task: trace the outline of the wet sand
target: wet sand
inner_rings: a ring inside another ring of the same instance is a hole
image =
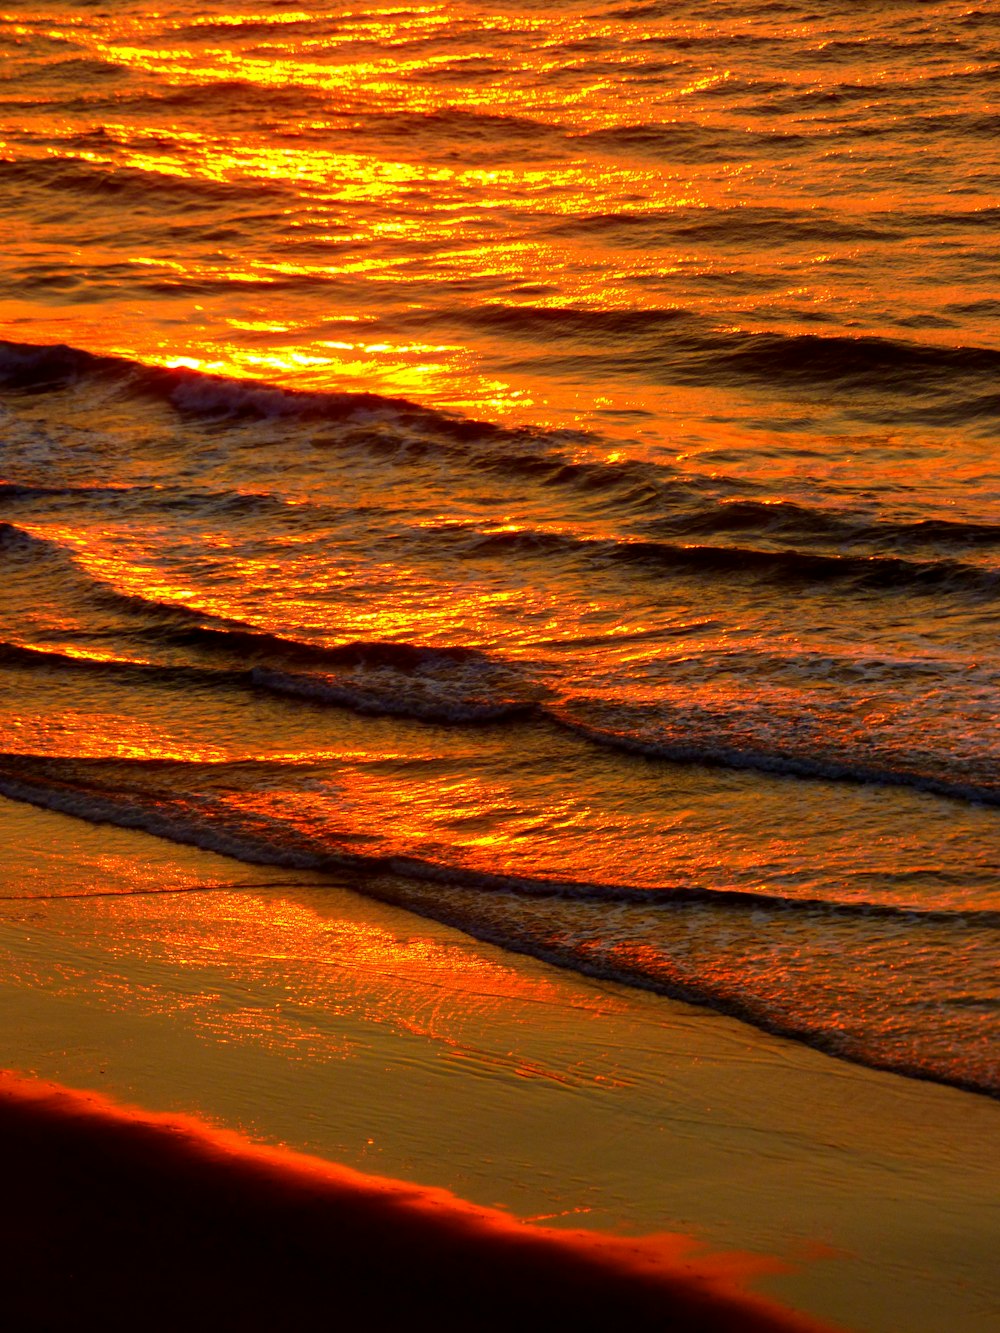
[[[241,1273],[286,1287],[281,1271],[300,1274],[303,1300],[323,1300],[331,1310],[364,1298],[351,1276],[362,1259],[336,1270],[337,1220],[319,1221],[299,1190],[319,1178],[371,1190],[371,1176],[415,1183],[375,1191],[442,1222],[436,1280],[446,1281],[452,1223],[468,1245],[464,1218],[483,1244],[513,1216],[549,1230],[692,1237],[712,1253],[738,1251],[759,1258],[736,1267],[743,1280],[783,1305],[864,1333],[983,1331],[1000,1328],[997,1140],[1000,1106],[986,1099],[847,1065],[712,1013],[588,980],[500,951],[332,884],[261,870],[138,835],[0,801],[6,899],[0,908],[0,1021],[4,1066],[171,1116],[186,1115],[245,1136],[240,1146],[185,1125],[165,1129],[97,1107],[4,1098],[5,1171],[12,1177],[5,1230],[6,1294],[25,1303],[21,1327],[31,1327],[31,1300],[69,1272],[113,1315],[130,1292],[156,1306],[174,1295],[218,1313]],[[275,1160],[245,1139],[309,1153],[329,1166]],[[658,1278],[655,1295],[639,1281],[633,1299],[664,1303],[672,1287]],[[673,1242],[655,1251],[676,1278],[684,1250]],[[264,1310],[269,1299],[250,1285],[247,1308]],[[390,1258],[371,1280],[379,1290],[397,1265]],[[236,1240],[224,1239],[236,1213],[247,1214]],[[618,1276],[622,1249],[602,1250]],[[301,1252],[280,1238],[302,1232]],[[460,1295],[458,1328],[471,1326]]]

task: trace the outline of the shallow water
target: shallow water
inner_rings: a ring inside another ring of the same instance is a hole
[[[0,15],[7,55],[0,107],[0,204],[10,239],[0,259],[2,313],[0,793],[100,822],[133,826],[246,861],[351,877],[369,893],[562,965],[704,1003],[858,1061],[997,1094],[1000,750],[996,737],[1000,500],[994,247],[1000,154],[986,95],[997,77],[995,15],[959,4],[761,5],[455,7],[358,10],[315,4],[284,14],[171,3],[153,18],[137,6],[13,5]],[[14,891],[51,892],[28,877]]]

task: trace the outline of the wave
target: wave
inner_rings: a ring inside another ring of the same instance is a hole
[[[162,367],[131,361],[122,357],[92,353],[63,344],[23,344],[0,339],[0,386],[10,390],[31,393],[53,392],[88,383],[109,384],[128,392],[138,399],[154,399],[172,404],[181,414],[212,419],[278,419],[292,417],[304,420],[329,419],[337,422],[356,414],[368,416],[381,410],[396,413],[405,422],[424,422],[449,426],[456,434],[504,432],[486,423],[465,421],[398,399],[367,393],[293,390],[250,379],[235,379],[181,367]]]
[[[122,485],[62,485],[54,486],[5,482],[0,482],[0,503],[4,500],[63,498],[85,498],[89,499],[107,496],[132,495],[138,491],[155,490],[151,487]]]
[[[71,37],[60,37],[55,30],[43,37],[46,50],[58,52],[57,58],[31,63],[20,61],[17,74],[17,83],[24,86],[49,85],[56,82],[70,86],[79,82],[85,87],[99,85],[121,85],[128,79],[128,73],[120,64],[95,57]],[[79,55],[63,55],[66,50],[86,51]],[[32,46],[38,41],[38,35],[32,35]]]
[[[80,196],[90,208],[103,199],[110,208],[120,208],[125,203],[144,213],[161,208],[171,200],[210,205],[280,195],[279,187],[255,180],[240,185],[199,176],[195,179],[170,171],[121,166],[110,161],[102,164],[69,154],[65,157],[17,160],[0,157],[0,186],[9,190],[37,190],[46,195],[53,191]]]
[[[453,679],[442,682],[408,681],[405,689],[399,689],[399,683],[367,679],[349,681],[331,676],[270,671],[257,667],[251,673],[252,683],[276,693],[344,707],[362,715],[395,716],[447,724],[489,723],[531,714],[536,710],[536,704],[530,699],[491,697],[487,692],[471,693],[456,688]]]
[[[1000,368],[1000,351],[988,348],[940,346],[869,336],[782,335],[762,332],[735,336],[730,345],[719,349],[719,357],[756,375],[764,370],[785,380],[802,378],[827,383],[833,380],[847,387],[879,389],[904,386],[919,392],[925,377],[978,377],[995,382]]]
[[[564,144],[565,134],[561,127],[527,115],[457,106],[443,106],[427,111],[409,112],[364,108],[364,114],[344,123],[343,132],[352,139],[383,145],[392,142],[394,150],[411,154],[416,143],[422,160],[440,158],[454,161],[456,143],[471,162],[488,152],[498,161],[513,157],[520,160],[551,159],[551,152]],[[431,78],[446,83],[468,76],[470,69],[479,74],[489,71],[488,63],[476,57],[435,66]]]
[[[120,91],[119,107],[127,106],[130,111],[157,120],[164,111],[182,115],[187,111],[200,116],[207,115],[217,122],[229,114],[245,117],[249,112],[259,116],[265,99],[268,112],[273,116],[305,117],[310,111],[316,115],[343,112],[343,108],[335,103],[318,88],[310,88],[301,84],[285,87],[273,84],[265,89],[258,83],[234,75],[214,82],[193,81],[185,84],[133,86]]]
[[[196,626],[171,633],[157,632],[147,636],[157,643],[208,649],[240,661],[241,665],[214,667],[193,663],[162,662],[87,654],[0,641],[0,663],[24,670],[62,670],[176,686],[183,683],[219,689],[247,689],[343,708],[360,715],[401,717],[441,725],[476,725],[534,715],[546,691],[506,663],[473,649],[427,647],[408,643],[354,642],[324,648],[253,631]]]
[[[617,371],[636,366],[655,378],[701,386],[741,382],[834,394],[870,395],[868,415],[937,414],[943,419],[987,420],[1000,415],[1000,352],[987,347],[938,345],[885,338],[714,330],[685,310],[648,311],[487,305],[451,312],[453,317],[510,337],[541,341],[553,356],[562,342],[578,343],[590,358],[606,359]],[[137,396],[168,402],[181,414],[215,420],[295,418],[338,422],[389,419],[396,427],[461,444],[507,441],[538,449],[541,433],[524,428],[508,428],[373,393],[297,390],[250,379],[234,379],[183,368],[162,368],[59,345],[29,345],[0,340],[0,386],[39,394],[87,382],[110,383]],[[546,444],[558,446],[558,437],[549,435]],[[850,410],[862,411],[856,399]]]
[[[254,629],[240,622],[186,623],[203,619],[202,613],[194,609],[144,598],[122,598],[143,609],[176,614],[179,622],[172,632],[157,632],[154,637],[161,642],[166,636],[171,643],[182,646],[215,649],[235,656],[252,666],[264,661],[323,667],[350,667],[427,673],[437,669],[466,665],[482,670],[512,669],[480,649],[456,645],[428,646],[403,641],[355,640],[325,645]],[[44,649],[9,643],[0,643],[0,650],[47,658],[60,656]],[[7,525],[0,524],[0,539]]]
[[[559,438],[484,426],[482,431],[449,417],[435,418],[435,453],[454,455],[455,462],[508,479],[513,476],[546,490],[571,492],[603,502],[617,519],[649,513],[657,515],[657,525],[678,535],[711,531],[741,530],[754,524],[741,519],[732,498],[757,489],[748,480],[717,475],[707,478],[684,475],[668,465],[637,460],[591,461],[570,458],[561,451]],[[273,492],[139,484],[42,486],[0,482],[0,505],[42,499],[74,502],[99,500],[172,512],[317,521],[406,519],[407,509],[393,509],[388,502],[346,506],[328,501],[289,499]],[[438,542],[478,530],[458,524],[439,528],[407,527],[407,538],[417,543],[430,532]],[[794,506],[762,503],[755,510],[764,529],[776,528],[779,515],[786,518]],[[367,428],[357,447],[366,452],[381,448],[383,440]],[[347,437],[313,440],[315,445],[350,449],[355,442]],[[805,509],[802,533],[814,535],[824,521],[819,517],[811,523]],[[399,415],[399,424],[410,421],[408,407]],[[404,437],[399,440],[399,449],[412,453]],[[381,400],[389,413],[391,400]],[[830,529],[839,540],[841,532]]]
[[[817,1014],[814,1003],[773,1005],[748,973],[691,967],[682,949],[675,957],[667,936],[659,946],[643,947],[656,921],[689,937],[693,929],[710,945],[719,928],[729,937],[735,911],[747,925],[767,931],[777,921],[802,920],[812,938],[817,931],[864,930],[869,940],[908,949],[928,930],[936,948],[955,947],[1000,928],[1000,912],[909,909],[868,902],[797,901],[790,896],[686,886],[640,891],[625,886],[575,883],[478,873],[380,849],[348,833],[320,837],[291,830],[283,820],[256,815],[238,820],[213,798],[165,800],[160,793],[121,792],[129,765],[104,763],[106,787],[79,781],[87,765],[75,760],[60,774],[58,765],[11,755],[0,757],[0,794],[95,822],[139,830],[248,862],[333,876],[369,896],[449,924],[470,935],[571,970],[705,1006],[854,1061],[997,1096],[996,1080],[976,1069],[924,1057],[917,1047],[881,1050],[877,1015],[872,1032],[842,1032],[838,1012]],[[605,917],[609,903],[614,905],[616,929],[609,937]],[[534,911],[522,910],[530,897]],[[601,923],[595,940],[593,922]]]
[[[612,726],[586,716],[586,701],[575,701],[571,704],[550,707],[547,712],[562,726],[601,746],[675,763],[692,763],[806,779],[907,788],[934,796],[992,806],[1000,804],[1000,777],[992,767],[979,774],[971,774],[963,763],[960,776],[947,773],[947,761],[937,772],[910,765],[907,754],[883,754],[870,759],[846,750],[818,754],[792,734],[754,743],[734,738],[724,716],[708,723],[694,711],[672,710],[670,716],[657,717],[655,710],[637,710],[631,726],[627,715]]]
[[[69,652],[53,647],[31,646],[0,639],[0,665],[17,668],[23,671],[66,671],[103,677],[176,684],[187,683],[224,689],[245,686],[251,682],[250,670],[242,673],[189,664],[165,663],[114,656],[103,651],[98,655],[79,648]]]
[[[58,549],[54,545],[7,521],[0,521],[0,552],[19,554],[35,552],[46,552]]]
[[[889,556],[837,556],[799,550],[769,550],[752,547],[702,545],[682,546],[659,542],[636,541],[615,545],[608,555],[617,561],[646,565],[656,568],[680,567],[700,571],[768,578],[782,584],[847,583],[857,589],[877,591],[967,591],[989,596],[1000,590],[1000,571],[984,570],[955,561],[914,561]]]
[[[810,134],[728,128],[687,123],[636,123],[615,128],[584,131],[572,137],[601,152],[630,153],[655,156],[658,160],[703,163],[745,161],[748,156],[791,156],[814,147]]]
[[[499,724],[553,725],[598,746],[669,763],[694,764],[791,778],[903,788],[953,800],[1000,806],[1000,782],[987,757],[978,765],[942,754],[932,761],[886,745],[862,754],[851,739],[826,735],[821,744],[799,714],[762,732],[754,720],[737,712],[708,714],[695,703],[629,708],[618,704],[610,720],[600,701],[556,696],[556,679],[545,680],[528,668],[470,648],[438,648],[406,643],[354,642],[326,647],[251,631],[196,625],[168,634],[150,634],[150,639],[203,648],[229,659],[219,666],[139,661],[0,642],[0,663],[24,671],[61,670],[174,685],[185,683],[222,690],[250,690],[342,709],[361,715],[401,717],[441,727]],[[883,680],[900,670],[912,681],[914,664],[867,664]],[[819,661],[816,670],[829,680],[835,665]],[[987,673],[982,688],[991,690],[993,677]]]
[[[699,387],[751,385],[775,390],[822,393],[827,401],[839,395],[865,395],[865,401],[845,401],[842,407],[876,420],[926,416],[935,410],[945,419],[972,420],[1000,415],[1000,351],[989,347],[943,345],[883,337],[720,329],[684,310],[621,310],[490,305],[450,313],[455,320],[544,346],[548,365],[580,357],[592,377],[604,363],[614,371],[636,371],[655,382],[687,384]]]
[[[242,623],[208,615],[181,603],[169,602],[122,591],[87,571],[79,564],[75,551],[51,535],[41,536],[7,520],[0,520],[0,559],[6,557],[13,566],[20,566],[21,572],[38,577],[46,565],[55,572],[58,582],[53,584],[50,576],[50,594],[54,600],[68,591],[81,595],[92,605],[154,620],[156,637],[168,635],[172,626],[178,634],[206,620],[215,621],[221,631],[226,627],[237,633],[243,628]],[[206,635],[217,632],[206,626]]]
[[[40,500],[63,501],[74,507],[107,500],[109,509],[121,505],[132,511],[139,507],[156,511],[204,514],[209,516],[296,517],[302,512],[302,506],[272,492],[186,487],[153,483],[134,483],[126,485],[90,484],[43,485],[0,482],[0,509],[6,504],[16,509],[18,503]],[[329,505],[319,506],[312,504],[308,507],[310,515],[341,515],[344,511]],[[386,510],[371,511],[384,516]],[[358,515],[361,511],[353,509],[351,514]]]
[[[919,111],[891,118],[883,117],[867,126],[840,130],[847,140],[854,136],[867,138],[885,137],[900,141],[899,147],[905,151],[908,139],[918,147],[931,146],[935,139],[960,137],[964,140],[986,139],[994,143],[1000,126],[1000,115],[982,110],[967,112],[942,109],[931,115]]]
[[[426,672],[443,667],[453,667],[459,664],[472,665],[481,669],[497,668],[501,665],[480,649],[458,645],[428,646],[402,641],[372,640],[353,640],[332,644],[313,643],[241,625],[220,626],[199,624],[178,631],[173,637],[174,642],[233,651],[251,661],[255,658],[319,666],[359,667],[373,669],[387,668],[407,672]]]
[[[885,219],[880,225],[849,221],[830,213],[744,206],[722,209],[685,208],[590,214],[557,222],[551,229],[551,235],[593,237],[616,244],[642,247],[674,245],[679,239],[713,241],[729,247],[746,244],[758,250],[763,240],[769,245],[807,241],[837,244],[865,241],[889,241],[906,232],[907,219]]]
[[[191,845],[252,864],[274,865],[289,869],[315,870],[352,867],[351,859],[320,856],[314,851],[270,844],[265,836],[256,838],[248,831],[237,833],[192,812],[172,811],[160,800],[131,793],[126,798],[111,792],[82,789],[65,782],[40,783],[8,771],[0,773],[0,793],[10,798],[77,817],[94,823],[139,830],[184,845]]]
[[[808,550],[710,544],[686,544],[638,539],[599,539],[531,529],[486,533],[452,527],[440,530],[440,537],[466,543],[469,554],[543,553],[584,557],[590,564],[612,563],[647,569],[658,574],[670,570],[764,580],[787,586],[845,584],[855,589],[868,591],[963,592],[991,596],[1000,591],[1000,571],[947,559],[917,561],[900,557],[870,554],[834,555]],[[685,518],[667,521],[684,532]],[[692,532],[703,518],[688,519]]]
[[[904,215],[906,224],[912,233],[960,231],[986,231],[992,235],[1000,225],[1000,205],[987,205],[962,209],[920,211],[912,210]],[[944,305],[944,309],[964,313],[992,313],[998,304],[993,298],[986,298],[980,301],[960,302]],[[876,219],[890,226],[899,215],[894,214],[874,214]]]
[[[474,466],[506,480],[517,475],[537,486],[603,493],[619,513],[676,506],[684,497],[704,498],[705,494],[745,494],[757,489],[750,480],[720,476],[709,479],[687,476],[672,468],[635,459],[601,463],[571,456],[566,446],[578,446],[579,438],[568,441],[562,432],[503,426],[372,393],[320,392],[289,389],[250,379],[235,379],[182,368],[166,368],[91,353],[64,345],[32,345],[0,340],[0,387],[13,392],[36,394],[110,386],[118,395],[167,403],[181,415],[214,424],[255,420],[295,420],[334,426],[329,438],[314,436],[313,447],[357,450],[364,454],[402,453],[409,458],[427,451],[451,457],[462,468]],[[159,504],[197,505],[203,493],[173,490],[160,493]],[[249,506],[269,504],[275,498],[241,496],[227,503]],[[6,492],[9,499],[28,494],[16,487]]]
[[[553,722],[599,745],[663,760],[821,780],[906,787],[942,797],[988,804],[1000,804],[1000,787],[986,760],[974,766],[946,750],[916,765],[904,750],[875,748],[868,755],[851,750],[854,742],[824,733],[822,743],[800,713],[763,729],[740,711],[708,714],[694,701],[630,707],[618,704],[609,720],[601,701],[567,695],[563,661],[514,661],[473,646],[377,640],[318,642],[263,631],[243,622],[219,620],[188,607],[166,604],[104,589],[96,596],[152,621],[129,628],[128,642],[146,646],[139,661],[125,647],[111,657],[107,634],[99,634],[100,652],[89,654],[86,647],[67,653],[45,646],[0,641],[0,661],[23,670],[46,669],[85,671],[177,685],[183,681],[223,689],[248,689],[345,709],[361,715],[401,717],[446,726],[532,720]],[[860,677],[883,688],[922,675],[938,683],[948,663],[802,656],[785,660],[754,652],[738,663],[751,679],[790,672],[796,680],[847,680],[852,688]],[[566,543],[559,534],[501,534],[483,540],[503,540],[502,551],[510,552],[510,540],[552,541],[560,551]],[[716,670],[733,671],[732,653],[719,662],[703,654],[696,678],[710,678]],[[974,682],[967,665],[959,667],[959,689],[966,694]],[[978,675],[980,693],[994,689],[996,677],[988,670]],[[165,648],[171,650],[168,662],[155,660]],[[177,652],[193,656],[178,663]],[[738,552],[725,555],[738,565]],[[561,651],[574,643],[559,641]]]
[[[0,754],[0,791],[8,797],[73,814],[94,822],[139,828],[174,841],[194,843],[204,850],[221,851],[247,863],[265,863],[316,871],[349,869],[364,875],[398,874],[486,893],[604,905],[614,903],[669,913],[684,905],[755,913],[780,914],[1000,929],[1000,910],[967,906],[953,908],[867,899],[845,899],[798,896],[766,890],[665,883],[652,888],[622,883],[492,872],[431,860],[409,849],[362,851],[354,844],[381,843],[378,832],[358,833],[337,829],[335,835],[305,834],[280,819],[244,812],[237,816],[221,804],[213,811],[211,797],[188,805],[187,798],[204,778],[214,785],[227,775],[260,778],[290,770],[301,776],[324,771],[321,762],[291,758],[192,760],[169,758],[55,758],[6,751]],[[174,779],[172,788],[138,789],[135,782],[159,775]]]
[[[679,536],[752,531],[771,538],[788,537],[795,539],[857,545],[917,548],[923,547],[988,548],[1000,545],[1000,524],[947,518],[917,519],[908,522],[880,517],[874,519],[848,511],[806,506],[796,502],[734,498],[658,518],[655,523],[655,532]]]

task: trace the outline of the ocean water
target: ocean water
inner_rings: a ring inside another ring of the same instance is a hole
[[[992,5],[935,0],[619,4],[277,5],[8,3],[0,11],[0,795],[267,865],[304,868],[515,950],[711,1007],[857,1062],[1000,1095],[1000,659],[1000,352],[995,254],[1000,224],[1000,16]]]

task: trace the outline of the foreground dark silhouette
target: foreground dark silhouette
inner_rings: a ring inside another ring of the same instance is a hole
[[[304,1156],[263,1148],[181,1117],[154,1116],[118,1108],[102,1098],[0,1074],[0,1126],[4,1195],[0,1226],[0,1305],[8,1328],[56,1330],[88,1323],[103,1329],[258,1330],[335,1327],[395,1330],[410,1325],[447,1330],[597,1326],[675,1330],[679,1333],[815,1333],[821,1326],[739,1291],[740,1262],[683,1259],[691,1244],[676,1236],[633,1241],[598,1234],[537,1230],[437,1191],[360,1175]]]

